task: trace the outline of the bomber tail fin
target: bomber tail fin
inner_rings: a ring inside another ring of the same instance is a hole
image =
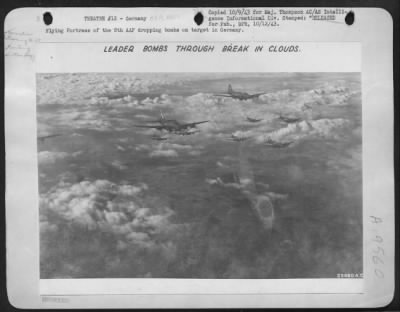
[[[232,94],[233,92],[232,86],[229,84],[228,87],[228,94]]]

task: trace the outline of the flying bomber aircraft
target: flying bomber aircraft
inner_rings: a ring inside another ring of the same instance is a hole
[[[308,110],[312,110],[312,108],[313,108],[311,103],[304,103],[302,107],[303,112],[304,111]]]
[[[252,118],[247,116],[246,117],[247,121],[254,123],[256,123],[262,121],[263,119]]]
[[[55,137],[61,136],[61,134],[51,134],[53,135],[41,136],[37,138],[37,139],[39,143],[44,143],[46,139],[52,138]]]
[[[287,123],[294,123],[299,121],[302,119],[299,117],[294,117],[284,116],[280,115],[278,118],[283,121]]]
[[[152,138],[152,140],[160,141],[164,141],[168,139],[168,137],[166,136],[159,136],[153,135]]]
[[[253,94],[249,94],[246,92],[244,92],[234,91],[231,85],[229,84],[228,86],[228,90],[226,94],[215,94],[215,96],[230,97],[234,99],[245,100],[251,99],[253,98],[257,98],[261,95],[266,93],[265,92]]]
[[[192,129],[188,129],[177,133],[179,135],[184,136],[188,135],[192,135],[199,132],[200,130],[197,129],[196,131],[196,128],[190,128]]]
[[[197,125],[208,122],[210,121],[206,120],[208,121],[203,121],[188,123],[181,123],[174,119],[165,119],[165,117],[161,113],[161,118],[157,120],[151,122],[157,122],[160,124],[158,125],[135,125],[135,127],[144,128],[149,128],[156,129],[160,131],[164,130],[171,133],[181,134],[184,135],[192,134],[195,133],[190,131],[190,130],[194,129]]]

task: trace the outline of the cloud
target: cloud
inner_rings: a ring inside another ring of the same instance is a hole
[[[51,112],[40,112],[40,124],[45,125],[48,127],[53,127],[58,128],[62,127],[70,129],[90,129],[102,131],[107,131],[113,129],[112,124],[106,115],[99,110],[95,110],[88,108],[79,109],[75,107],[67,107],[69,108],[59,109],[57,113]]]
[[[249,143],[262,143],[270,136],[279,141],[306,139],[311,136],[334,138],[346,127],[346,121],[326,118],[322,115],[319,120],[304,117],[303,109],[306,103],[312,109],[321,109],[331,106],[350,104],[349,98],[354,92],[350,86],[332,83],[304,91],[283,90],[262,95],[258,98],[246,101],[217,97],[210,93],[219,87],[213,83],[202,93],[197,93],[203,85],[192,83],[188,89],[184,84],[187,79],[200,80],[201,76],[191,73],[188,78],[183,75],[172,76],[149,74],[94,74],[38,75],[38,98],[39,106],[65,103],[52,112],[49,108],[39,107],[39,122],[50,126],[40,129],[47,133],[64,133],[58,127],[110,131],[148,122],[155,119],[160,110],[170,119],[176,119],[181,122],[211,121],[197,126],[201,133],[191,136],[179,136],[168,133],[168,140],[162,142],[151,140],[151,135],[156,130],[147,130],[148,137],[138,129],[116,133],[110,156],[123,156],[121,152],[135,149],[140,157],[149,156],[154,158],[186,156],[196,157],[206,150],[197,143],[207,144],[208,148],[218,146],[218,140],[229,137],[232,133],[249,138]],[[181,215],[174,216],[168,205],[180,211],[182,205],[176,205],[176,199],[163,192],[149,194],[147,185],[134,182],[138,178],[131,174],[122,176],[127,182],[117,182],[121,174],[112,174],[113,180],[81,181],[87,177],[70,176],[40,196],[40,210],[41,246],[50,258],[41,257],[50,277],[60,275],[74,277],[160,277],[219,274],[208,266],[214,263],[224,263],[228,279],[234,276],[251,277],[251,269],[258,278],[261,265],[241,263],[229,273],[230,261],[224,246],[234,245],[222,235],[233,219],[229,220],[228,206],[219,212],[212,211],[215,218],[220,220],[213,237],[221,237],[221,245],[212,246],[214,240],[198,231],[204,228],[209,233],[208,221],[201,218],[189,225],[187,235],[182,235],[175,223],[183,220]],[[216,175],[208,176],[208,190],[217,190],[227,194],[237,194],[249,203],[263,203],[268,207],[288,206],[287,195],[275,193],[276,188],[244,178],[240,180],[231,178],[238,165],[236,157],[227,156],[209,161],[213,168],[218,167]],[[355,153],[341,162],[335,161],[334,153],[327,170],[358,168],[359,154]],[[298,116],[306,120],[293,124],[287,124],[278,120],[280,112]],[[123,171],[126,167],[125,160],[109,159],[107,165]],[[49,163],[75,155],[41,155],[42,160]],[[216,254],[221,254],[221,262],[208,261],[207,267],[197,265],[204,258],[211,259]],[[266,254],[259,257],[266,271],[274,267]],[[301,180],[305,178],[294,167],[287,172]],[[261,122],[250,123],[245,117],[262,118]],[[235,151],[236,143],[226,145],[227,149]],[[87,137],[93,133],[76,130]],[[168,88],[175,85],[182,85],[180,89]],[[209,246],[206,251],[195,246]],[[182,96],[176,96],[179,90],[185,91]],[[246,272],[239,272],[242,267],[248,268]],[[244,85],[243,90],[253,91]],[[256,87],[260,90],[268,90],[263,87]],[[247,143],[239,143],[246,148]]]
[[[353,196],[357,193],[361,191],[360,184],[361,186],[362,170],[362,146],[363,145],[359,144],[345,150],[341,153],[340,157],[332,155],[327,155],[327,170],[335,174],[344,177],[340,181],[340,183],[343,187],[343,196]]]
[[[70,182],[60,182],[47,192],[40,195],[40,204],[41,276],[45,278],[118,277],[141,277],[145,275],[167,270],[170,263],[176,260],[177,254],[176,237],[185,233],[186,227],[172,223],[173,211],[165,205],[164,200],[148,193],[148,185],[143,183],[131,184],[124,182],[118,184],[105,180]]]
[[[352,96],[360,92],[356,90],[352,90],[348,85],[347,81],[339,80],[337,81],[325,83],[319,87],[305,91],[301,91],[281,90],[277,92],[263,94],[258,98],[263,102],[268,104],[272,108],[282,111],[295,111],[300,112],[305,108],[312,108],[329,105],[330,106],[347,105],[351,102],[347,100]]]
[[[254,132],[252,130],[246,131],[241,131],[239,130],[234,132],[233,131],[232,136],[242,139],[245,139],[250,138],[253,134],[254,136]]]
[[[155,92],[169,86],[176,86],[181,85],[187,81],[197,79],[191,75],[178,75],[164,74],[160,73],[156,75],[143,74],[119,73],[114,74],[110,73],[75,73],[71,74],[37,74],[37,93],[38,105],[56,105],[60,104],[93,105],[106,106],[117,105],[135,106],[141,104],[134,94],[143,94],[151,92]]]
[[[249,188],[253,188],[254,184],[254,180],[250,178],[242,178],[238,180],[240,181],[234,182],[225,182],[219,177],[215,177],[217,178],[209,178],[205,180],[207,184],[215,186],[220,186],[229,188],[240,189],[246,192]],[[272,200],[287,199],[288,195],[267,191],[265,191],[269,189],[269,185],[264,183],[256,183],[256,185],[262,186],[262,187],[264,191],[261,195],[266,196]],[[253,193],[257,190],[252,190]]]
[[[165,93],[169,87],[178,86],[182,88],[186,82],[202,79],[216,79],[217,75],[205,75],[181,74],[177,75],[163,74],[158,75],[150,74],[66,74],[62,75],[38,75],[38,99],[39,105],[62,103],[70,105],[79,105],[79,109],[64,109],[55,116],[41,112],[39,125],[45,119],[45,124],[82,129],[92,129],[101,131],[124,130],[131,127],[134,122],[126,117],[110,118],[110,115],[119,115],[127,109],[140,108],[142,112],[135,117],[145,119],[147,115],[143,115],[143,110],[165,110],[169,118],[175,118],[182,122],[210,121],[198,126],[202,136],[224,139],[233,132],[237,131],[248,137],[259,137],[276,129],[277,125],[276,119],[279,114],[292,114],[304,120],[312,120],[315,116],[315,112],[320,112],[329,106],[348,105],[355,101],[349,101],[350,97],[360,92],[357,87],[353,87],[352,82],[339,80],[326,83],[309,90],[295,91],[287,89],[263,94],[257,98],[246,101],[242,101],[229,98],[219,97],[209,92],[199,92],[188,96],[184,95],[172,95]],[[245,117],[262,118],[259,123],[250,123]],[[151,135],[155,130],[137,130],[141,133]],[[194,156],[200,154],[199,150],[187,153]],[[321,118],[325,118],[322,113]]]
[[[187,155],[195,156],[198,156],[202,154],[204,147],[204,146],[198,144],[195,146],[188,144],[167,143],[165,143],[163,144],[165,144],[164,147],[168,149],[171,149],[180,151],[181,153],[186,151]]]
[[[208,122],[198,126],[200,133],[213,137],[218,136],[223,133],[234,129],[251,126],[255,127],[264,126],[276,116],[270,112],[269,106],[257,103],[251,100],[246,102],[227,98],[220,98],[212,94],[204,93],[198,93],[182,99],[180,103],[175,101],[173,107],[174,111],[177,115],[182,116],[182,120],[188,122],[203,121],[207,120]],[[246,118],[247,116],[264,119],[258,124],[249,124]]]
[[[45,136],[47,136],[53,134],[52,131],[52,127],[43,123],[41,119],[42,119],[41,116],[38,115],[37,129],[38,137]]]
[[[211,106],[215,106],[221,102],[225,101],[227,99],[225,98],[217,97],[212,94],[206,93],[198,93],[187,97],[186,100],[189,104],[193,106],[202,104],[208,107]]]
[[[76,74],[37,74],[37,93],[38,105],[55,105],[59,104],[70,105],[128,108],[137,107],[150,109],[160,106],[168,106],[176,108],[182,113],[188,113],[186,117],[211,117],[227,108],[229,113],[225,118],[237,120],[236,113],[246,112],[254,116],[261,116],[268,112],[264,108],[276,110],[285,110],[301,112],[305,104],[309,107],[328,105],[345,105],[349,104],[348,98],[361,91],[352,88],[352,84],[347,81],[339,80],[322,84],[316,88],[304,91],[281,90],[260,95],[257,99],[242,101],[230,98],[216,96],[212,93],[202,92],[185,97],[165,94],[165,90],[170,87],[177,87],[182,88],[188,82],[221,78],[228,78],[230,75],[184,74],[175,75],[167,74],[134,74],[88,73]],[[152,94],[142,99],[138,95],[148,94]],[[195,110],[195,115],[189,114]]]
[[[65,152],[58,152],[46,151],[42,151],[38,153],[38,160],[39,164],[53,164],[58,160],[64,159],[70,156],[69,155],[69,154]]]
[[[122,151],[126,151],[126,148],[118,144],[115,145],[115,146],[117,150]]]
[[[118,138],[117,141],[120,142],[125,143],[129,142],[130,138]]]
[[[202,151],[198,150],[191,150],[193,151],[189,151],[188,154],[192,156],[200,156],[202,153]]]
[[[295,123],[289,124],[285,127],[279,129],[265,134],[258,134],[255,138],[255,142],[262,144],[268,140],[272,140],[278,142],[296,141],[309,136],[319,136],[321,137],[335,139],[339,137],[339,131],[349,126],[350,121],[340,118],[335,119],[323,119],[307,121],[303,121]]]
[[[82,151],[78,151],[71,153],[62,152],[50,151],[40,151],[38,154],[38,163],[43,165],[46,164],[53,164],[59,160],[60,160],[68,158],[73,158],[78,156],[82,154],[84,152]]]
[[[148,115],[142,114],[137,114],[136,113],[135,118],[144,119],[150,119],[153,117]]]
[[[111,162],[111,165],[115,168],[119,169],[120,170],[124,170],[128,169],[128,166],[124,164],[117,160],[115,160]]]
[[[168,149],[164,150],[155,150],[149,153],[149,156],[152,157],[178,157],[178,152],[172,149]]]
[[[174,96],[163,93],[159,96],[151,97],[147,97],[140,102],[141,108],[154,109],[159,109],[163,107],[169,107],[178,105],[182,103],[183,101],[183,97],[174,95]]]
[[[171,148],[169,149],[186,150],[191,150],[195,148],[191,145],[187,144],[168,143],[169,142],[165,143],[163,143],[164,147]]]
[[[84,151],[75,151],[77,152],[73,152],[71,155],[72,157],[76,157],[84,153],[82,152]]]
[[[199,145],[194,146],[189,144],[183,144],[168,142],[164,142],[155,144],[154,143],[146,144],[138,144],[135,148],[135,150],[140,151],[148,151],[149,157],[155,158],[156,157],[178,157],[180,154],[194,156],[199,156],[202,152],[205,146]],[[182,138],[176,138],[172,138],[178,140]]]
[[[57,230],[50,223],[48,216],[57,216],[57,218],[91,230],[98,230],[111,233],[115,235],[126,244],[138,244],[144,247],[153,245],[150,236],[168,231],[169,224],[169,218],[172,214],[171,210],[164,206],[151,207],[147,206],[152,200],[147,201],[144,193],[148,188],[146,184],[131,185],[127,184],[119,185],[106,180],[97,180],[92,182],[84,181],[75,184],[62,182],[46,194],[41,194],[40,201],[42,225],[44,231]]]
[[[52,235],[51,234],[58,231],[58,226],[55,224],[51,224],[49,221],[45,220],[41,220],[40,223],[40,229],[41,235],[48,234]]]
[[[145,99],[141,101],[141,104],[147,106],[154,104],[158,104],[157,103],[159,99],[158,97],[153,98],[153,99],[149,97],[146,97]]]
[[[214,179],[206,179],[206,183],[207,183],[210,185],[215,185],[232,188],[239,189],[241,189],[245,186],[239,183],[233,182],[225,182],[219,177],[218,177]]]
[[[264,194],[267,195],[270,199],[275,200],[286,200],[288,198],[288,194],[281,194],[273,192],[268,192]]]
[[[149,145],[145,144],[139,144],[135,146],[135,150],[138,151],[147,151],[151,149],[151,147]]]
[[[98,96],[91,97],[87,104],[91,105],[109,107],[135,107],[139,105],[140,105],[140,101],[133,96],[129,95],[123,96],[122,94],[121,97],[116,99],[110,98],[106,96],[96,97]]]

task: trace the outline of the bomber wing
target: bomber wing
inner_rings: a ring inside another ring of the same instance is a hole
[[[134,127],[145,128],[149,128],[158,129],[160,130],[165,129],[165,126],[161,125],[134,125]]]
[[[61,134],[51,134],[53,135],[49,135],[38,137],[38,139],[44,139],[54,137],[61,136]]]
[[[288,116],[282,115],[280,112],[278,119],[279,119],[287,123],[292,123],[300,121],[301,119],[300,117]]]
[[[252,118],[247,116],[247,118],[246,116],[247,121],[252,122],[259,122],[263,120],[263,119]]]
[[[255,98],[260,96],[261,95],[265,94],[265,92],[261,92],[263,93],[258,93],[249,95],[251,99],[252,98]]]
[[[163,141],[168,139],[168,137],[166,136],[152,136],[152,140]]]
[[[295,117],[287,117],[281,116],[280,119],[287,123],[293,123],[297,122],[301,120],[301,118]]]
[[[209,122],[208,120],[206,121],[202,121],[190,123],[182,124],[179,126],[182,128],[188,128],[195,127],[196,125]]]
[[[233,97],[233,95],[229,94],[214,94],[214,96],[230,97]]]

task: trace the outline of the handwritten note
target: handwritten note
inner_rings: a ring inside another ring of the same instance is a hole
[[[34,39],[31,33],[15,31],[16,30],[7,30],[4,34],[5,41],[5,45],[4,49],[6,57],[24,57],[29,59],[34,60],[34,53],[32,52],[32,48],[33,44],[38,43],[40,39]]]
[[[382,218],[375,216],[370,216],[370,221],[374,226],[374,234],[372,238],[372,242],[374,243],[371,256],[372,261],[374,265],[374,273],[377,278],[382,279],[385,277],[384,271],[384,266],[385,262],[384,261],[385,255],[384,242],[383,237],[379,235],[380,226],[382,226],[383,220]]]

